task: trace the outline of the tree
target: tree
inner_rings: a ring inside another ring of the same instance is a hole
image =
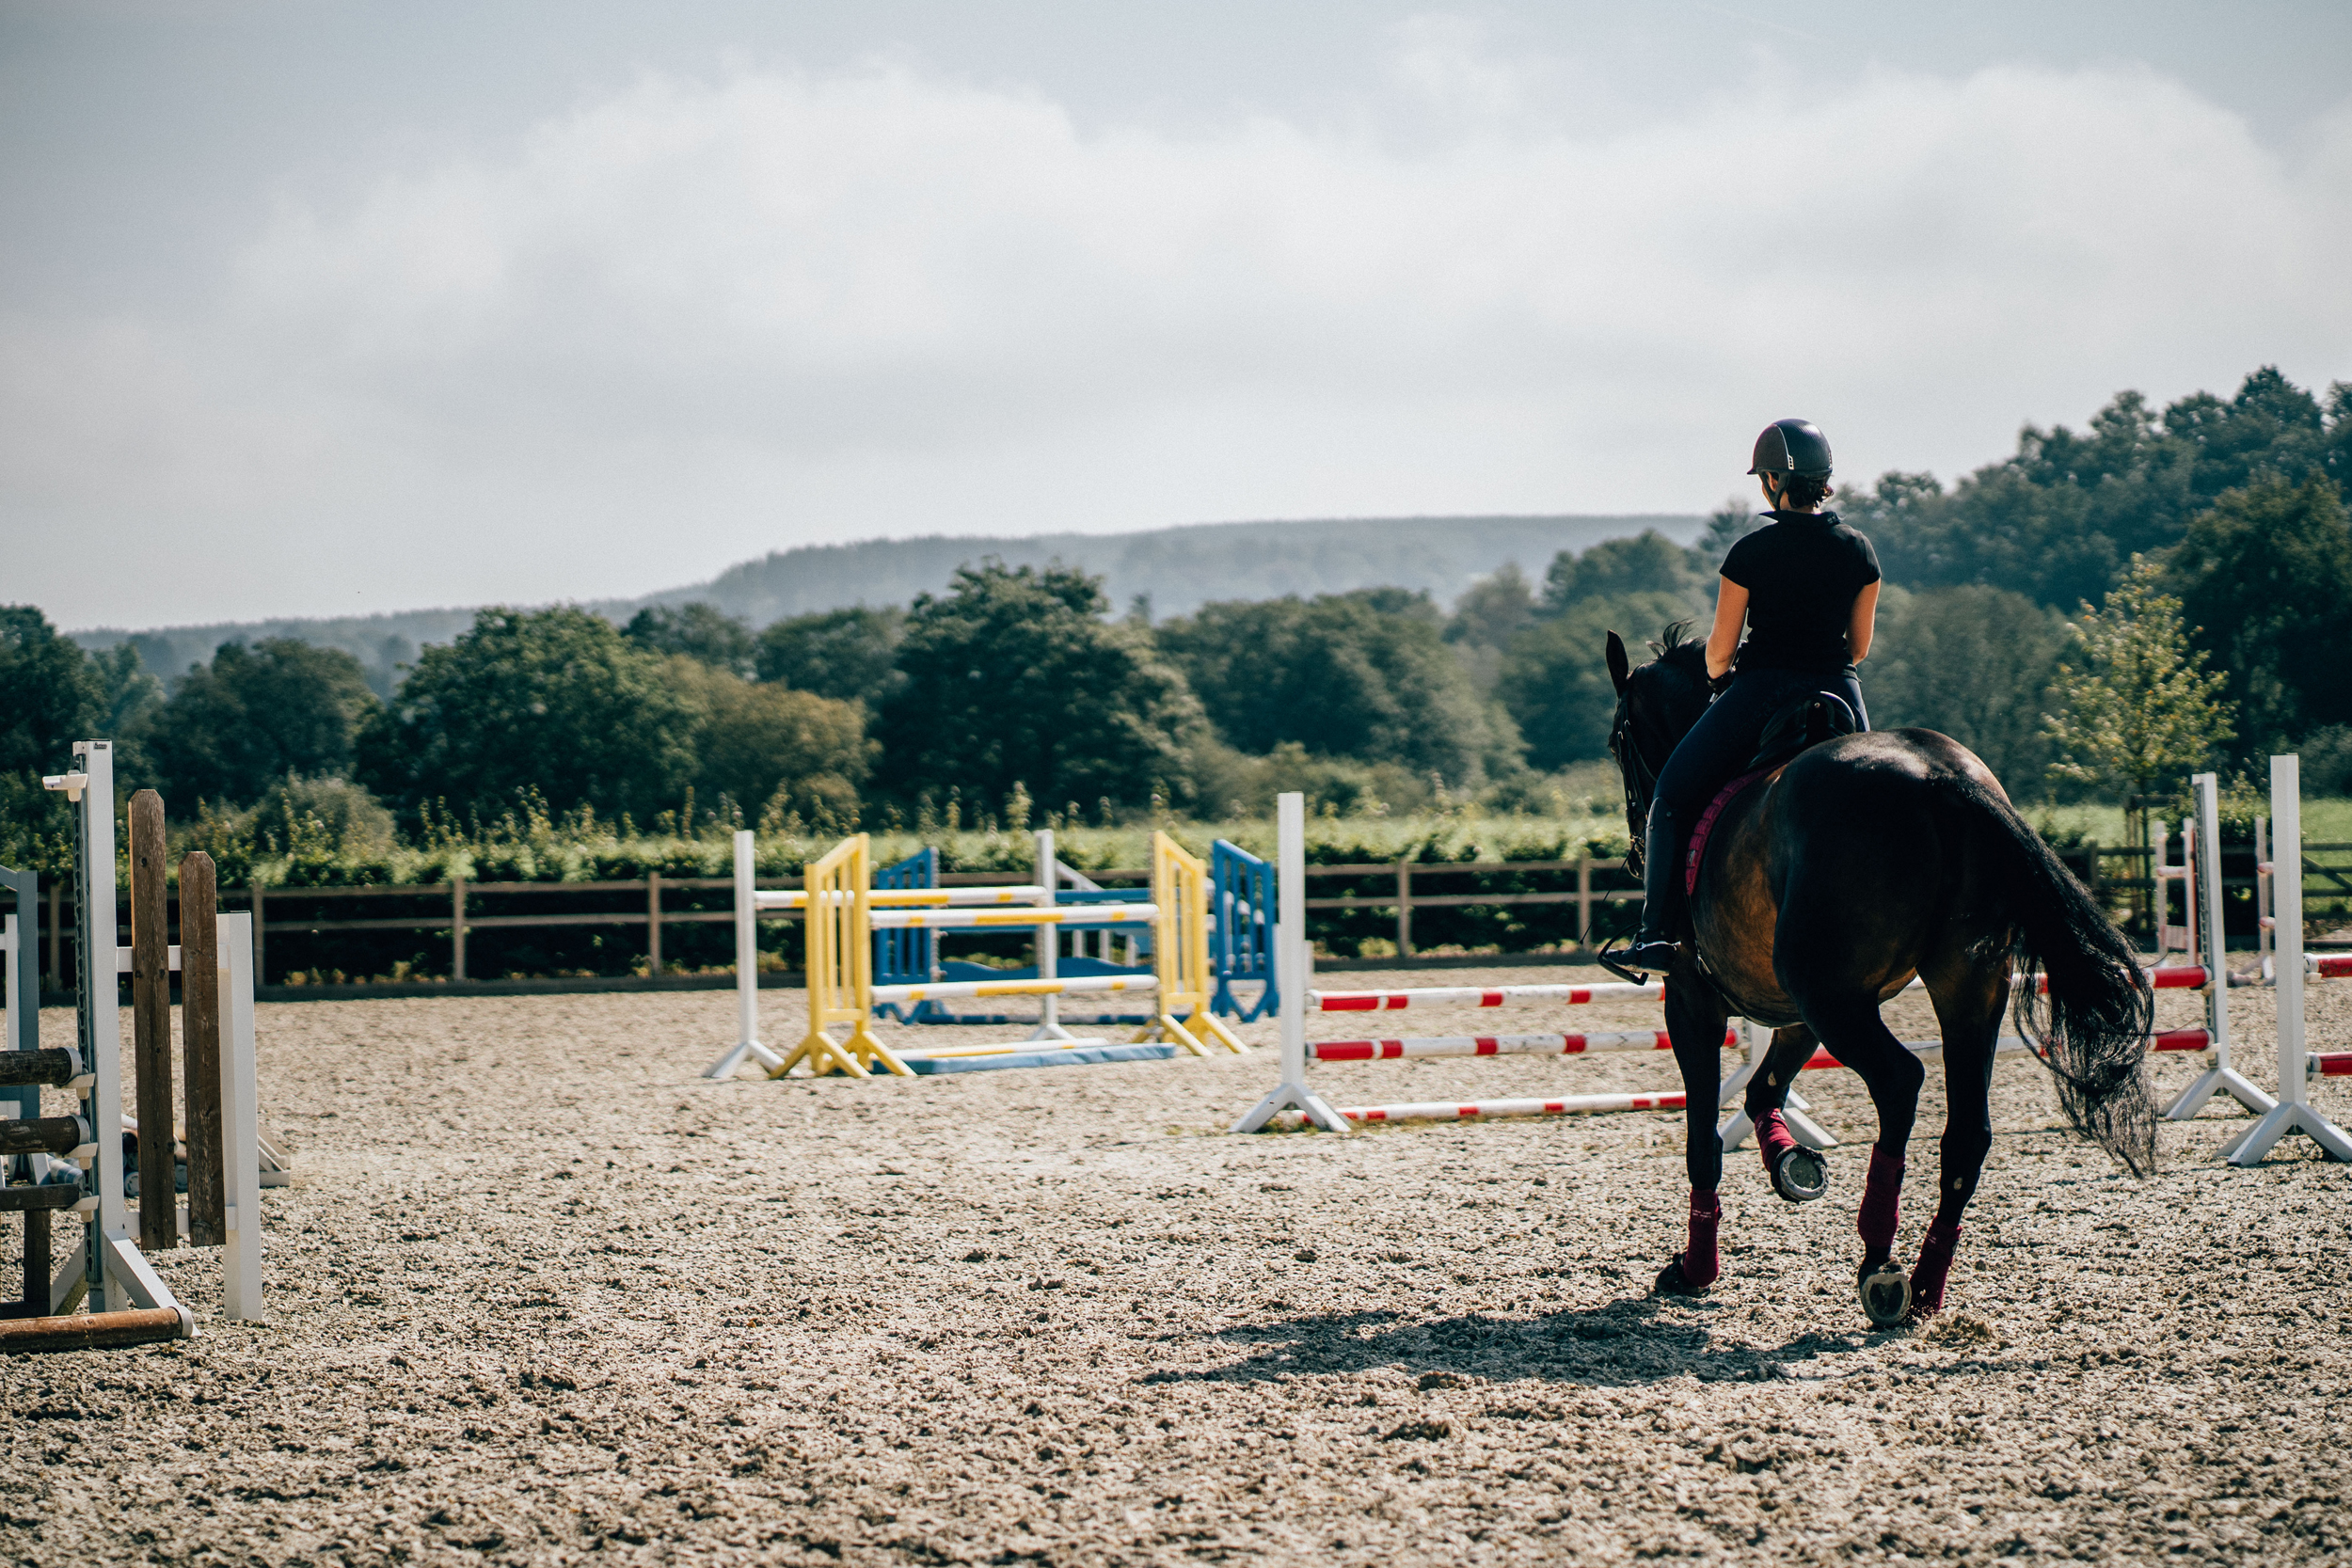
[[[221,803],[249,804],[286,776],[347,776],[353,765],[355,735],[378,705],[357,658],[349,653],[292,639],[269,639],[253,645],[222,643],[210,665],[194,665],[145,722],[137,738],[160,789],[176,809],[192,812],[199,800]]]
[[[694,736],[703,716],[699,706],[671,680],[666,659],[628,641],[610,622],[574,607],[536,611],[487,609],[451,644],[426,647],[393,702],[372,718],[357,743],[359,779],[388,801],[411,814],[435,801],[488,817],[514,807],[533,794],[559,813],[585,805],[610,817],[627,812],[644,821],[679,803],[695,772]]]
[[[1507,562],[1491,575],[1476,582],[1459,596],[1443,631],[1444,641],[1452,646],[1469,674],[1472,688],[1482,699],[1491,699],[1499,678],[1503,652],[1513,638],[1535,617],[1535,599],[1526,576],[1516,562]]]
[[[1474,583],[1459,596],[1443,631],[1444,641],[1461,647],[1502,648],[1535,616],[1535,599],[1524,571],[1513,561]]]
[[[94,737],[105,706],[105,687],[82,647],[57,633],[38,607],[0,606],[0,771],[36,775],[64,771],[71,764],[70,748],[72,740]]]
[[[1187,742],[1200,726],[1200,709],[1173,668],[1158,658],[1148,630],[1107,623],[1101,579],[1061,565],[1009,568],[994,559],[956,571],[946,595],[920,594],[908,613],[897,665],[906,680],[883,697],[879,730],[887,788],[906,800],[955,791],[991,812],[1020,785],[1035,800],[1142,804],[1159,788],[1181,800],[1190,787]]]
[[[1709,515],[1707,530],[1692,550],[1708,573],[1718,573],[1732,546],[1740,538],[1761,525],[1759,513],[1743,498],[1734,496]]]
[[[875,747],[866,738],[865,714],[858,705],[773,685],[754,684],[682,655],[670,660],[670,680],[691,699],[699,714],[693,736],[697,799],[717,810],[723,800],[735,803],[747,825],[780,819],[789,811],[828,831],[850,828],[856,820],[860,788],[871,769]]]
[[[2207,655],[2192,648],[2179,600],[2163,593],[2163,568],[2146,557],[2135,557],[2124,578],[2096,612],[2086,604],[2069,629],[2071,647],[2058,673],[2060,710],[2048,719],[2047,731],[2058,754],[2049,770],[2055,778],[2132,797],[2144,796],[2205,764],[2232,740],[2233,730],[2223,673],[2206,671]]]
[[[709,603],[697,601],[677,607],[648,607],[636,612],[623,633],[633,643],[658,654],[686,656],[712,668],[746,677],[752,673],[754,649],[751,629],[743,621],[726,615]]]
[[[1882,597],[1873,657],[1860,668],[1872,724],[1883,729],[1915,726],[1938,730],[1968,747],[2013,788],[2022,790],[2044,778],[2051,752],[2042,716],[2049,709],[2066,634],[2060,618],[2015,592],[1971,584],[1907,595],[1890,586]]]
[[[1889,578],[1915,588],[1978,583],[2011,588],[2051,607],[2093,600],[2111,587],[2129,557],[2168,549],[2181,541],[2191,518],[2261,474],[2300,483],[2308,475],[2352,469],[2352,394],[2331,389],[2327,406],[2266,366],[2250,374],[2229,401],[2201,391],[2156,411],[2139,392],[2121,392],[2094,416],[2087,432],[2026,425],[2014,454],[1961,479],[1948,492],[1929,476],[1889,473],[1873,489],[1840,490],[1836,504],[1843,517],[1871,535]]]
[[[105,699],[103,685],[81,646],[58,634],[37,607],[0,605],[0,863],[54,871],[71,866],[71,816],[63,796],[42,789],[41,776],[69,769],[72,742],[97,736]]]
[[[1670,594],[1697,611],[1711,606],[1713,582],[1694,552],[1678,546],[1653,529],[1630,539],[1609,540],[1591,547],[1580,555],[1562,550],[1549,567],[1542,597],[1546,612],[1561,615],[1584,599],[1618,597],[1635,594]]]
[[[1426,595],[1393,588],[1315,597],[1211,603],[1190,618],[1169,621],[1159,629],[1160,645],[1184,673],[1224,740],[1246,752],[1263,754],[1289,741],[1311,755],[1393,763],[1459,786],[1517,767],[1518,738],[1503,717],[1480,698],[1465,670],[1443,643],[1438,613]]]
[[[2315,470],[2300,485],[2274,476],[2225,493],[2191,524],[2169,565],[2185,613],[2199,627],[2193,641],[2224,669],[2250,748],[2258,757],[2281,749],[2311,729],[2352,721],[2352,681],[2344,674],[2344,649],[2352,632],[2352,531],[2334,482]]]
[[[771,624],[758,635],[755,653],[756,678],[839,701],[862,703],[870,713],[878,710],[898,681],[895,658],[905,630],[905,612],[894,607],[876,610],[862,606],[793,617]]]
[[[1583,599],[1565,613],[1538,621],[1518,634],[1505,653],[1496,691],[1525,739],[1528,765],[1546,771],[1604,756],[1616,697],[1605,662],[1606,633],[1614,628],[1634,643],[1692,614],[1687,599],[1675,593],[1648,592]]]

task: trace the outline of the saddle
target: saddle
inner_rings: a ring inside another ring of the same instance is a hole
[[[1751,784],[1781,768],[1803,752],[1836,736],[1856,733],[1858,726],[1853,711],[1839,695],[1820,691],[1795,700],[1776,711],[1764,728],[1756,753],[1743,771],[1717,793],[1694,825],[1685,853],[1685,895],[1694,894],[1704,853],[1715,824],[1732,801]]]

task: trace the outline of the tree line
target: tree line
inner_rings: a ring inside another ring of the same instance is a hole
[[[63,822],[37,782],[83,734],[116,737],[123,780],[161,787],[178,813],[288,807],[290,781],[347,780],[339,811],[390,816],[408,835],[464,834],[514,811],[586,815],[645,832],[692,832],[711,819],[838,829],[856,823],[1111,821],[1162,810],[1210,817],[1264,812],[1278,788],[1304,788],[1332,811],[1375,814],[1445,798],[1541,809],[1552,775],[1602,757],[1613,698],[1600,651],[1609,629],[1648,638],[1675,620],[1706,622],[1723,553],[1761,517],[1735,504],[1690,548],[1653,532],[1556,554],[1538,581],[1507,566],[1446,606],[1405,589],[1220,602],[1154,623],[1145,604],[1115,616],[1098,578],[1070,567],[971,563],[904,608],[850,608],[750,626],[700,604],[644,610],[623,626],[575,608],[485,610],[453,641],[422,649],[388,702],[376,699],[351,655],[289,639],[229,644],[164,683],[127,646],[87,655],[28,606],[0,610],[0,851]],[[1839,491],[1832,504],[1873,537],[1887,573],[1879,640],[1863,682],[1874,724],[1940,728],[1979,752],[2017,795],[2139,793],[2169,773],[2301,746],[2312,788],[2352,788],[2352,685],[2337,673],[2352,625],[2352,544],[2344,498],[2352,471],[2352,388],[2337,383],[2321,401],[2264,369],[2228,401],[2200,394],[2157,412],[2129,392],[2094,416],[2089,434],[2026,428],[2015,454],[1952,485],[1900,472]]]

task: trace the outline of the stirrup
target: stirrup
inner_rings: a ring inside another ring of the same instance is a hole
[[[1617,942],[1626,939],[1612,936],[1596,954],[1596,960],[1600,966],[1628,982],[1644,986],[1651,985],[1652,979],[1648,974],[1639,972],[1612,956]],[[1638,947],[1661,945],[1679,952],[1679,945],[1666,939],[1659,939],[1654,942],[1629,942],[1626,950],[1629,952]],[[1659,966],[1662,973],[1664,966]]]

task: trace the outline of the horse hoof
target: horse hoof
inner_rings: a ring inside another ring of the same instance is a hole
[[[1774,1164],[1772,1173],[1772,1183],[1776,1194],[1788,1202],[1800,1203],[1815,1200],[1825,1196],[1830,1181],[1827,1165],[1815,1151],[1801,1147],[1786,1151]]]
[[[1911,1287],[1908,1275],[1890,1259],[1860,1276],[1858,1289],[1862,1305],[1871,1323],[1879,1328],[1891,1328],[1906,1323],[1911,1305]]]
[[[1701,1284],[1692,1282],[1683,1270],[1684,1255],[1677,1254],[1658,1275],[1655,1284],[1656,1293],[1680,1295],[1696,1295],[1706,1293],[1711,1290],[1713,1281]]]

